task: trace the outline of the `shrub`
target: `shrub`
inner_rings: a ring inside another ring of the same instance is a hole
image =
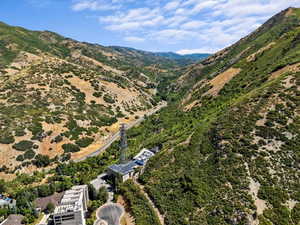
[[[35,161],[34,159],[33,164],[40,168],[41,167],[45,167],[49,165],[51,161],[50,160],[49,156],[45,155],[38,154],[37,156],[36,154]]]
[[[114,102],[115,104],[115,101],[110,95],[106,94],[105,94],[103,98],[105,102],[113,104]]]
[[[24,161],[24,156],[22,155],[18,155],[16,158],[17,161]]]
[[[32,149],[34,143],[32,141],[24,140],[22,141],[20,141],[20,142],[13,145],[13,148],[20,151],[24,151]]]
[[[63,139],[64,138],[60,135],[59,135],[54,138],[54,142],[58,143],[62,141]]]
[[[47,214],[48,213],[49,215],[49,213],[53,213],[55,208],[54,204],[51,202],[50,201],[47,205],[45,210]]]
[[[65,153],[72,152],[76,152],[80,151],[80,148],[76,145],[69,143],[67,144],[63,144],[62,147],[63,148]]]
[[[0,139],[0,143],[3,144],[9,144],[14,143],[15,140],[13,136],[1,136]]]
[[[24,155],[24,159],[33,159],[35,155],[35,152],[33,150],[29,150],[25,152]]]
[[[20,137],[26,135],[26,131],[25,133],[24,129],[19,128],[15,130],[15,135]]]
[[[102,93],[100,92],[97,92],[93,93],[93,96],[96,97],[101,97],[102,95]]]
[[[85,137],[86,138],[82,138],[76,141],[76,143],[78,146],[83,148],[89,146],[94,140],[93,138]]]
[[[292,219],[295,224],[299,224],[300,220],[300,203],[297,203],[293,209],[291,213],[291,215]]]

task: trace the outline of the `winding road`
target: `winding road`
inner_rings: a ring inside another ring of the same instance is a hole
[[[74,162],[78,162],[83,161],[88,158],[91,157],[97,156],[98,155],[104,151],[115,141],[120,137],[120,133],[118,130],[113,136],[106,140],[104,145],[99,149],[98,150],[79,159],[74,160]],[[148,116],[152,115],[158,111],[162,108],[167,106],[167,102],[166,101],[162,101],[160,104],[151,111],[145,114]],[[127,124],[126,128],[127,130],[133,127],[142,122],[142,121],[146,118],[142,117],[131,123]]]

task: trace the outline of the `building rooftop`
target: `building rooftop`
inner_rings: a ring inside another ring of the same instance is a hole
[[[78,202],[75,202],[77,203],[66,205],[61,205],[55,208],[54,214],[60,214],[70,212],[74,212],[78,211],[82,209],[82,204]]]
[[[72,189],[65,192],[59,206],[55,208],[54,214],[59,214],[69,212],[73,212],[81,210],[83,207],[83,197],[85,188],[87,188],[87,186],[86,185],[82,185],[80,186],[76,186],[72,187]]]
[[[14,203],[14,199],[8,197],[1,194],[0,195],[0,206],[9,205]]]
[[[135,168],[138,166],[135,161],[131,161],[125,164],[115,164],[109,167],[109,169],[113,171],[122,175],[125,175],[129,173],[134,171],[134,167]]]
[[[155,155],[154,153],[149,150],[145,148],[143,149],[142,149],[140,153],[134,157],[135,160],[144,161],[148,161],[151,157]]]
[[[109,169],[112,171],[121,175],[124,175],[129,174],[129,173],[134,171],[134,168],[141,166],[144,166],[149,159],[153,156],[155,155],[155,154],[147,149],[143,148],[140,153],[133,158],[133,160],[127,163],[123,164],[116,164],[109,166]]]

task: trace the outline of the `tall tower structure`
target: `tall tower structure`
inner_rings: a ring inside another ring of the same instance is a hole
[[[120,129],[120,152],[121,150],[120,159],[120,163],[123,164],[127,162],[127,148],[128,144],[127,146],[126,128],[125,124],[121,124]]]

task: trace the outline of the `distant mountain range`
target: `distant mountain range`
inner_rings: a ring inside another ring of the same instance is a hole
[[[157,52],[156,55],[164,57],[170,59],[178,61],[185,62],[187,64],[199,61],[205,59],[213,54],[204,53],[186,54],[183,55],[172,52]]]
[[[152,63],[156,60],[161,60],[161,62],[157,61],[160,65],[162,61],[165,65],[169,60],[169,63],[176,65],[180,65],[180,66],[192,64],[200,61],[203,60],[212,55],[212,54],[205,53],[185,54],[183,55],[172,52],[153,52],[134,49],[135,48],[116,46],[109,46],[109,48],[124,54],[132,53],[136,54],[137,53],[144,56],[146,61],[150,59]]]

